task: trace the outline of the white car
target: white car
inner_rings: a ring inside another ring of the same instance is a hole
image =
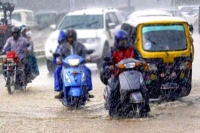
[[[53,69],[54,71],[54,66],[52,63],[52,51],[53,53],[58,45],[57,39],[60,31],[61,30],[66,30],[69,28],[73,28],[76,30],[77,34],[77,40],[82,43],[83,43],[87,50],[88,50],[92,51],[91,56],[93,60],[97,63],[97,67],[100,68],[102,64],[103,59],[110,47],[114,45],[114,28],[119,25],[123,22],[123,18],[118,10],[111,8],[107,9],[103,9],[99,8],[100,9],[91,9],[75,10],[77,11],[67,13],[61,21],[54,32],[52,33],[46,41],[45,48],[45,54],[47,62],[47,68],[51,73]],[[50,27],[55,27],[55,25],[53,26]]]
[[[184,15],[189,24],[195,25],[196,24],[197,24],[199,12],[199,8],[193,8],[193,9],[188,12],[188,13]]]
[[[173,14],[167,11],[162,10],[164,11],[160,10],[152,9],[147,9],[145,10],[141,10],[135,11],[128,16],[127,19],[130,19],[139,17],[154,16],[173,16]]]
[[[198,8],[200,6],[198,5],[185,5],[181,6],[177,6],[179,10],[180,10],[183,15],[185,15],[194,8]]]
[[[14,19],[11,19],[11,23],[9,18],[8,17],[8,24],[11,24],[16,27],[20,27],[24,25],[27,26],[25,24],[18,21]],[[0,20],[4,18],[0,16]]]
[[[36,27],[37,25],[37,23],[35,19],[35,15],[33,11],[32,10],[22,9],[17,9],[13,11],[12,14],[12,19],[14,19],[22,23],[31,28]]]
[[[12,26],[13,25],[16,27],[20,27],[24,25],[25,27],[26,25],[14,19],[11,19]]]

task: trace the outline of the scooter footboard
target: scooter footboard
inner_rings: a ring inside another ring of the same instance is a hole
[[[77,97],[82,95],[82,88],[80,87],[71,87],[69,90],[68,95],[72,96]]]
[[[144,102],[144,99],[141,93],[142,92],[132,92],[129,97],[130,101],[130,103],[139,103]]]

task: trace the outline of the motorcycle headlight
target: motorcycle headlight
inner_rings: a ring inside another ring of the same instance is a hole
[[[149,63],[148,66],[149,70],[152,71],[157,71],[157,66],[155,64]]]
[[[7,58],[7,62],[10,63],[14,62],[14,59],[12,58]]]
[[[82,77],[81,81],[84,82],[85,80],[85,75],[86,74],[82,73]]]
[[[68,64],[71,66],[78,66],[80,64],[80,60],[78,59],[68,59]]]
[[[98,38],[89,38],[91,39],[87,39],[86,42],[86,43],[90,44],[99,42],[101,40]]]
[[[66,73],[65,77],[67,82],[71,83],[71,81],[68,75]]]

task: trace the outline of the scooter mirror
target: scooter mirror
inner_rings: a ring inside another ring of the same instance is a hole
[[[111,59],[108,57],[104,57],[104,61],[109,62]]]
[[[193,25],[189,25],[189,29],[192,34],[193,32]]]
[[[55,57],[59,57],[61,55],[57,53],[53,53],[54,58]]]

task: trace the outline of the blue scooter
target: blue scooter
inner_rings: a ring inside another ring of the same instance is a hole
[[[65,58],[62,62],[63,62],[61,75],[63,83],[63,91],[64,97],[61,99],[60,100],[64,106],[69,107],[73,107],[77,108],[81,106],[85,105],[88,97],[88,84],[92,82],[91,79],[90,75],[85,65],[85,59],[78,55],[72,54]]]

